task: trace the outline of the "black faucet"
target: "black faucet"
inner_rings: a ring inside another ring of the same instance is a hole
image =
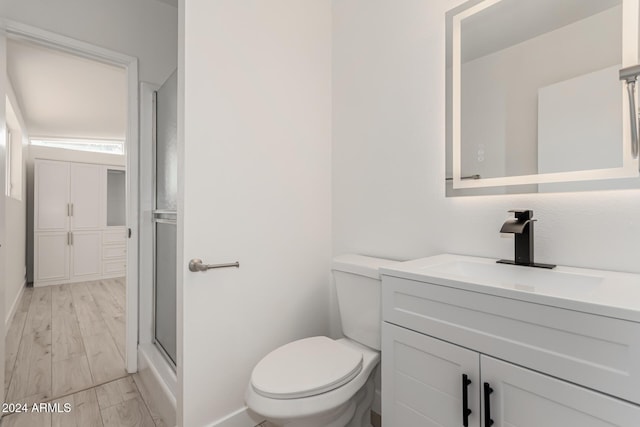
[[[551,269],[556,265],[535,263],[534,260],[534,220],[532,210],[510,210],[516,217],[505,221],[500,231],[502,233],[510,233],[514,234],[515,257],[515,261],[501,259],[496,263],[510,264]]]

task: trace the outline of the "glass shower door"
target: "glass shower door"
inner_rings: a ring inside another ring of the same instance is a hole
[[[153,215],[154,241],[154,341],[175,367],[176,361],[176,264],[177,172],[177,72],[174,72],[154,95],[155,110],[154,119],[154,173],[155,199]]]

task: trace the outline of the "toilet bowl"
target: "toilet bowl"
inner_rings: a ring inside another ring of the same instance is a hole
[[[322,336],[307,338],[292,342],[276,349],[263,358],[255,367],[245,394],[245,401],[250,409],[278,427],[370,427],[370,410],[375,391],[374,370],[380,359],[380,328],[381,316],[379,267],[393,263],[393,261],[356,255],[344,255],[334,259],[333,268],[343,330],[346,337],[335,340]]]
[[[380,359],[380,353],[347,339],[332,340],[326,337],[313,337],[288,344],[267,355],[254,369],[251,382],[246,391],[245,399],[249,408],[264,417],[276,426],[299,427],[346,427],[358,411],[368,420],[368,413],[373,397],[373,371]],[[359,391],[364,389],[368,382],[371,389],[367,396],[358,395]],[[300,368],[308,370],[309,375],[300,374]],[[341,353],[342,349],[345,353],[331,357],[329,353]],[[369,424],[357,423],[352,426],[368,426]],[[326,357],[331,358],[335,364],[328,363]],[[297,359],[296,366],[291,366],[290,362]],[[272,368],[278,365],[282,368],[276,371]],[[264,370],[269,369],[269,375],[263,375]],[[336,369],[322,369],[329,366]]]

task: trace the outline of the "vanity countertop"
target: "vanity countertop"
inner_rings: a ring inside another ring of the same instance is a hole
[[[497,264],[495,259],[448,254],[434,256],[403,262],[380,268],[381,275],[391,276],[502,297],[589,313],[636,322],[640,322],[640,274],[559,266],[551,270],[531,267]]]

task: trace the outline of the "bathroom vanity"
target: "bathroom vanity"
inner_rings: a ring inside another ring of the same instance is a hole
[[[490,259],[445,254],[397,264],[381,269],[383,313],[382,351],[382,424],[389,427],[450,426],[484,427],[495,426],[525,427],[614,426],[637,427],[640,423],[640,275],[563,267],[550,270],[500,264]]]

